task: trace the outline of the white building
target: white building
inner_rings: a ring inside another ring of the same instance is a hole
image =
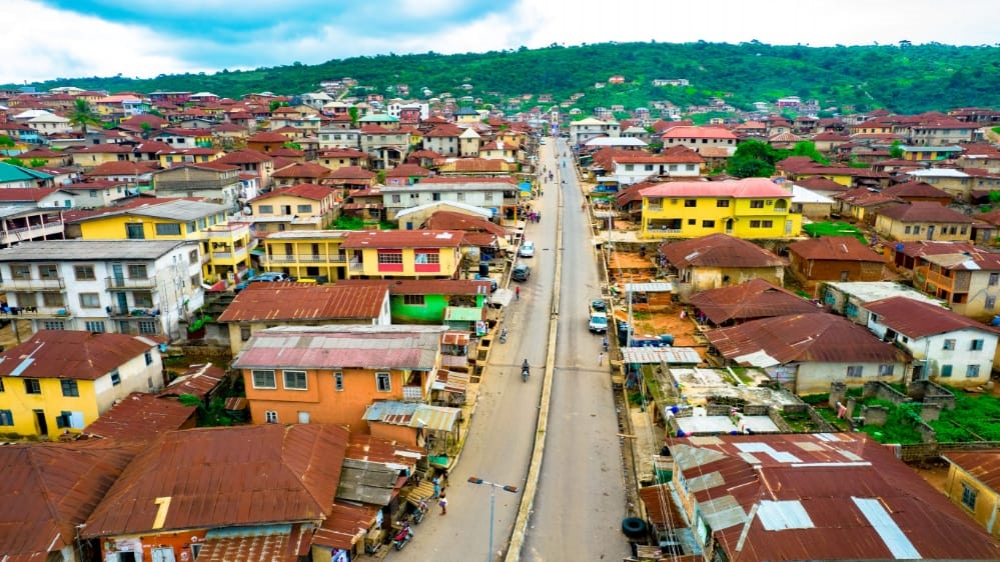
[[[492,210],[494,215],[500,212],[501,207],[516,205],[520,187],[510,178],[428,178],[416,184],[396,186],[383,186],[381,190],[384,207],[388,219],[393,220],[399,211],[439,201],[456,202]]]
[[[620,126],[618,122],[614,121],[604,121],[594,118],[586,118],[581,120],[572,122],[569,125],[570,145],[580,145],[593,138],[600,136],[616,137],[620,136]]]

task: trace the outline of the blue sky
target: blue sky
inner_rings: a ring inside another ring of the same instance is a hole
[[[734,43],[755,40],[772,44],[844,45],[891,44],[903,40],[964,45],[1000,43],[1000,27],[993,24],[995,9],[992,0],[909,0],[905,3],[865,0],[840,0],[833,2],[714,0],[710,3],[672,0],[62,0],[2,0],[0,10],[6,21],[4,53],[0,61],[0,83],[19,83],[63,77],[124,75],[134,77],[285,65],[298,61],[307,64],[361,55],[423,53],[459,53],[588,43],[637,41],[682,42],[703,40]]]

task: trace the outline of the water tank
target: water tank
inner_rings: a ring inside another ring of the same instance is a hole
[[[671,334],[663,334],[659,336],[659,340],[667,346],[672,346],[674,342],[674,336]]]
[[[480,262],[479,265],[479,272],[478,272],[481,277],[489,277],[489,264],[485,262]]]

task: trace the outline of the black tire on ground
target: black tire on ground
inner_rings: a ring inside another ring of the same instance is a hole
[[[647,532],[647,525],[641,518],[633,517],[629,517],[622,520],[622,531],[628,538],[640,538],[645,536]]]

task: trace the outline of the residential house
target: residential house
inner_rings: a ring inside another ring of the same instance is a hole
[[[972,124],[952,119],[946,119],[910,126],[912,144],[919,146],[950,146],[962,143],[967,143],[973,141],[973,132],[978,128]]]
[[[834,200],[821,194],[801,186],[793,184],[791,187],[792,191],[792,212],[801,214],[806,218],[813,220],[825,220],[829,218],[833,209]]]
[[[17,158],[24,162],[36,162],[43,161],[44,165],[40,167],[64,167],[69,165],[71,161],[70,155],[64,151],[57,151],[44,147],[37,147],[17,155]]]
[[[901,241],[928,240],[953,241],[968,241],[971,236],[971,226],[975,221],[971,217],[935,202],[923,201],[889,205],[880,209],[875,222],[875,230],[884,238]]]
[[[72,149],[72,159],[74,164],[81,167],[85,171],[93,169],[106,162],[130,161],[135,159],[133,147],[129,145],[119,144],[104,144],[90,145]]]
[[[568,127],[569,131],[569,141],[572,146],[579,146],[594,138],[604,136],[614,138],[620,137],[620,124],[612,120],[605,121],[590,117],[571,122]]]
[[[400,211],[396,216],[396,220],[401,228],[407,230],[425,229],[438,230],[462,230],[468,232],[487,232],[502,237],[506,236],[506,229],[490,221],[494,214],[489,210],[472,205],[450,201],[438,201]],[[436,216],[438,220],[430,220]],[[441,226],[430,226],[436,224]]]
[[[479,157],[482,144],[482,137],[471,127],[464,130],[459,136],[459,156],[463,158],[474,158]]]
[[[817,305],[793,293],[762,279],[752,279],[743,283],[699,292],[690,296],[688,302],[696,308],[696,317],[703,318],[715,326],[731,325],[755,319],[793,314],[801,314],[817,312]]]
[[[274,159],[259,152],[247,149],[241,149],[227,154],[214,162],[220,164],[227,164],[236,165],[243,172],[256,176],[259,180],[258,185],[262,188],[269,188],[271,185],[271,176],[274,171]]]
[[[441,279],[401,280],[349,279],[337,284],[341,287],[363,289],[370,287],[383,287],[389,290],[391,319],[393,324],[426,324],[441,325],[446,323],[449,308],[476,309],[481,314],[490,295],[490,280]],[[474,330],[461,330],[465,333],[475,332]]]
[[[906,298],[940,306],[943,306],[942,301],[929,297],[907,285],[893,281],[855,282],[844,282],[828,281],[820,283],[816,291],[818,299],[827,310],[844,316],[856,323],[864,326],[868,325],[869,311],[864,307],[867,303],[894,297]]]
[[[401,210],[439,201],[449,201],[482,207],[507,218],[513,218],[519,202],[520,187],[513,177],[476,178],[470,177],[435,177],[425,179],[413,185],[395,186],[386,185],[381,188],[382,200],[388,220],[393,220]]]
[[[368,189],[376,185],[378,178],[377,174],[361,167],[355,166],[344,166],[337,169],[324,178],[323,183],[336,189],[341,189],[349,193],[357,190]]]
[[[677,126],[666,129],[659,134],[664,150],[676,146],[683,146],[700,153],[703,147],[726,148],[730,155],[735,152],[738,142],[737,136],[727,129],[719,127]]]
[[[975,179],[966,171],[950,168],[930,168],[928,169],[915,169],[906,173],[912,180],[926,183],[946,192],[959,201],[972,201],[973,191],[977,186]]]
[[[415,163],[403,163],[385,172],[385,185],[395,187],[413,185],[433,175],[431,171]]]
[[[937,203],[940,205],[945,206],[952,203],[952,196],[948,193],[924,182],[916,181],[909,181],[899,184],[893,185],[882,190],[882,193],[895,197],[906,202],[925,201]]]
[[[72,205],[65,205],[65,200],[63,206],[72,206],[86,208],[100,208],[122,203],[126,198],[138,195],[138,188],[134,183],[130,187],[128,182],[119,180],[91,180],[91,181],[69,184],[60,187],[60,193],[67,195],[72,199]]]
[[[291,326],[318,326],[340,324],[365,325],[391,325],[389,288],[387,283],[351,287],[340,285],[320,285],[277,283],[254,283],[238,293],[233,301],[219,317],[217,321],[228,326],[229,343],[234,357],[238,355],[252,335],[266,328],[280,325]]]
[[[0,162],[0,189],[15,188],[28,188],[53,187],[53,175],[24,167],[2,162]]]
[[[228,220],[227,213],[231,210],[231,206],[185,199],[173,199],[166,202],[160,202],[136,207],[116,208],[100,214],[77,219],[82,238],[86,240],[190,240],[199,242],[200,252],[197,259],[205,264],[201,276],[206,282],[215,283],[222,279],[233,281],[250,267],[250,253],[253,241],[248,223]]]
[[[182,240],[146,240],[125,244],[112,240],[48,240],[27,242],[0,250],[0,289],[5,293],[8,306],[27,313],[20,317],[31,321],[32,330],[80,330],[128,334],[181,336],[180,321],[202,305],[204,295],[201,283],[201,255],[196,244]]]
[[[197,163],[187,163],[153,173],[152,178],[152,186],[157,197],[168,198],[200,198],[221,204],[231,209],[235,209],[243,193],[243,188],[240,177],[240,168],[232,164],[224,164],[217,161]]]
[[[360,141],[361,131],[356,129],[321,129],[318,134],[321,152],[328,149],[352,149],[357,150],[361,146]]]
[[[903,159],[909,162],[932,162],[957,158],[963,151],[962,147],[955,145],[924,145],[920,146],[900,145]]]
[[[987,531],[994,540],[1000,538],[1000,528],[997,524],[996,507],[1000,502],[1000,480],[1000,450],[971,450],[965,451],[957,450],[945,452],[940,456],[949,463],[949,471],[944,483],[944,492],[948,499]]]
[[[53,187],[49,188],[12,188],[0,189],[0,208],[9,207],[32,208],[36,207],[43,208],[59,207],[70,208],[76,206],[74,202],[75,194],[69,191],[64,191],[58,188]]]
[[[705,333],[717,355],[735,365],[750,366],[765,370],[775,381],[796,394],[805,395],[829,392],[831,383],[843,382],[851,386],[860,386],[869,381],[900,383],[904,380],[911,358],[904,350],[885,344],[865,328],[843,317],[823,312],[816,312],[752,320],[736,326],[715,329]]]
[[[323,149],[319,151],[315,162],[335,172],[343,168],[355,168],[368,170],[369,162],[369,155],[353,148],[333,148],[331,149]]]
[[[885,263],[884,258],[853,236],[822,236],[792,243],[787,247],[790,263],[790,271],[797,280],[808,288],[814,288],[817,282],[826,281],[881,281],[885,274]]]
[[[1000,173],[1000,150],[990,144],[982,143],[984,144],[967,145],[963,146],[963,153],[955,160],[955,164],[962,169],[976,169],[985,170],[989,173]]]
[[[212,147],[213,138],[210,130],[202,129],[170,128],[165,128],[155,133],[151,134],[149,138],[156,141],[163,142],[176,149],[178,148],[187,149],[199,147],[208,148]]]
[[[268,232],[266,237],[259,239],[263,250],[258,257],[260,264],[266,271],[286,273],[290,276],[316,279],[322,283],[345,279],[349,276],[347,254],[342,246],[350,231],[328,230],[286,230],[284,231]]]
[[[869,312],[867,326],[876,336],[907,351],[914,359],[910,380],[931,380],[937,383],[960,387],[975,387],[986,383],[990,378],[1000,332],[935,304],[918,301],[898,296],[867,303],[863,306]]]
[[[146,188],[150,185],[152,176],[158,168],[157,164],[148,162],[118,161],[116,162],[105,162],[85,172],[84,177],[88,180],[93,180],[115,182],[122,182],[132,187],[135,192],[142,188]]]
[[[430,393],[430,386],[440,362],[440,338],[446,328],[442,326],[288,326],[265,329],[254,334],[233,362],[233,367],[242,373],[254,423],[301,423],[334,424],[349,427],[352,433],[371,433],[363,419],[367,406],[377,400],[403,400],[426,402]]]
[[[684,560],[709,559],[760,562],[771,560],[991,560],[1000,557],[1000,548],[975,523],[893,454],[892,450],[862,433],[755,435],[670,439],[667,443],[673,459],[672,494],[664,500],[674,498],[684,515],[670,525],[675,548],[700,554],[678,557]],[[843,526],[850,520],[850,532]]]
[[[144,441],[148,443],[164,432],[196,427],[198,419],[198,404],[185,405],[176,396],[163,395],[164,391],[159,394],[135,392],[118,401],[95,421],[84,428],[81,434],[88,439],[95,438],[128,441]],[[220,382],[216,377],[215,382]]]
[[[714,182],[685,181],[665,183],[646,188],[641,191],[643,202],[641,237],[646,238],[694,238],[715,233],[725,233],[741,238],[781,239],[798,237],[801,229],[801,215],[790,211],[792,192],[764,178],[748,178],[739,180],[726,180]]]
[[[901,273],[911,278],[914,287],[935,298],[944,300],[952,310],[964,316],[979,320],[988,320],[997,314],[997,299],[1000,295],[1000,254],[965,242],[946,242],[921,240],[914,242],[902,242],[886,248],[888,261]]]
[[[409,231],[385,231],[369,230],[349,232],[340,247],[349,254],[349,277],[383,279],[458,278],[461,266],[463,249],[467,245],[464,232],[419,230]]]
[[[838,147],[849,142],[851,137],[834,132],[823,132],[815,135],[810,139],[814,144],[817,151],[826,154],[832,153],[836,151]]]
[[[312,162],[304,162],[300,163],[295,163],[277,170],[272,175],[273,184],[275,188],[287,187],[303,183],[320,184],[324,178],[330,174],[330,170],[323,165]]]
[[[753,279],[761,279],[779,286],[783,285],[784,271],[787,262],[778,256],[750,242],[723,234],[714,234],[696,239],[664,243],[659,247],[660,267],[677,276],[677,290],[682,299],[701,291],[732,285],[737,285]]]
[[[331,516],[343,469],[350,434],[346,428],[332,425],[305,424],[205,428],[168,432],[136,456],[78,531],[83,539],[99,541],[101,560],[222,560],[292,560],[308,549],[314,532]]]
[[[5,509],[0,517],[5,523],[0,534],[0,550],[9,561],[44,560],[81,561],[89,545],[79,539],[76,530],[81,528],[96,504],[102,500],[110,487],[133,458],[139,448],[135,445],[99,440],[89,440],[69,443],[9,443],[0,448],[0,470],[5,476],[0,482],[0,495],[18,500],[4,502]]]
[[[246,139],[246,144],[247,148],[266,154],[284,146],[287,143],[291,142],[289,138],[280,133],[272,131],[262,131],[254,134]]]
[[[613,170],[613,176],[620,185],[631,185],[651,178],[670,177],[680,177],[695,178],[700,177],[705,160],[697,153],[685,147],[679,146],[665,150],[661,155],[646,154],[629,151],[625,154],[616,154],[612,156]]]
[[[276,189],[252,199],[248,204],[252,210],[252,221],[257,234],[290,230],[317,230],[325,228],[335,220],[338,207],[338,192],[334,188],[308,183],[300,184]]]
[[[361,127],[360,144],[361,151],[369,155],[374,169],[381,170],[391,169],[403,162],[410,148],[410,138],[407,132],[396,129],[391,129],[378,125],[365,125]]]
[[[443,156],[461,156],[461,138],[464,132],[471,129],[464,129],[452,124],[441,124],[423,134],[422,140],[423,144],[423,149],[432,151]]]
[[[478,158],[466,158],[438,160],[432,163],[436,170],[439,177],[453,177],[480,178],[510,176],[519,172],[521,167],[519,162],[508,162],[502,159],[486,159]]]
[[[894,196],[872,188],[861,187],[838,193],[831,197],[835,201],[834,208],[837,214],[843,216],[850,216],[860,222],[873,225],[877,219],[879,210],[901,202],[902,200]]]
[[[978,244],[994,246],[1000,244],[1000,210],[994,210],[984,213],[977,213],[970,216],[975,221],[972,226],[973,235],[972,239],[974,243]],[[1,196],[3,191],[0,191]]]
[[[835,195],[851,190],[849,187],[827,178],[819,176],[820,177],[812,177],[801,180],[795,182],[794,185],[807,189],[812,192],[831,198]]]
[[[60,239],[65,237],[65,223],[63,219],[63,211],[53,208],[47,208],[14,204],[0,205],[0,247],[7,247],[33,240]],[[56,196],[56,193],[49,194],[52,198]]]
[[[88,425],[113,406],[115,402],[136,391],[155,392],[164,386],[158,343],[143,336],[56,329],[39,331],[26,341],[0,354],[0,388],[4,389],[0,399],[0,423],[5,432],[28,436],[55,436],[59,434],[78,434]]]

